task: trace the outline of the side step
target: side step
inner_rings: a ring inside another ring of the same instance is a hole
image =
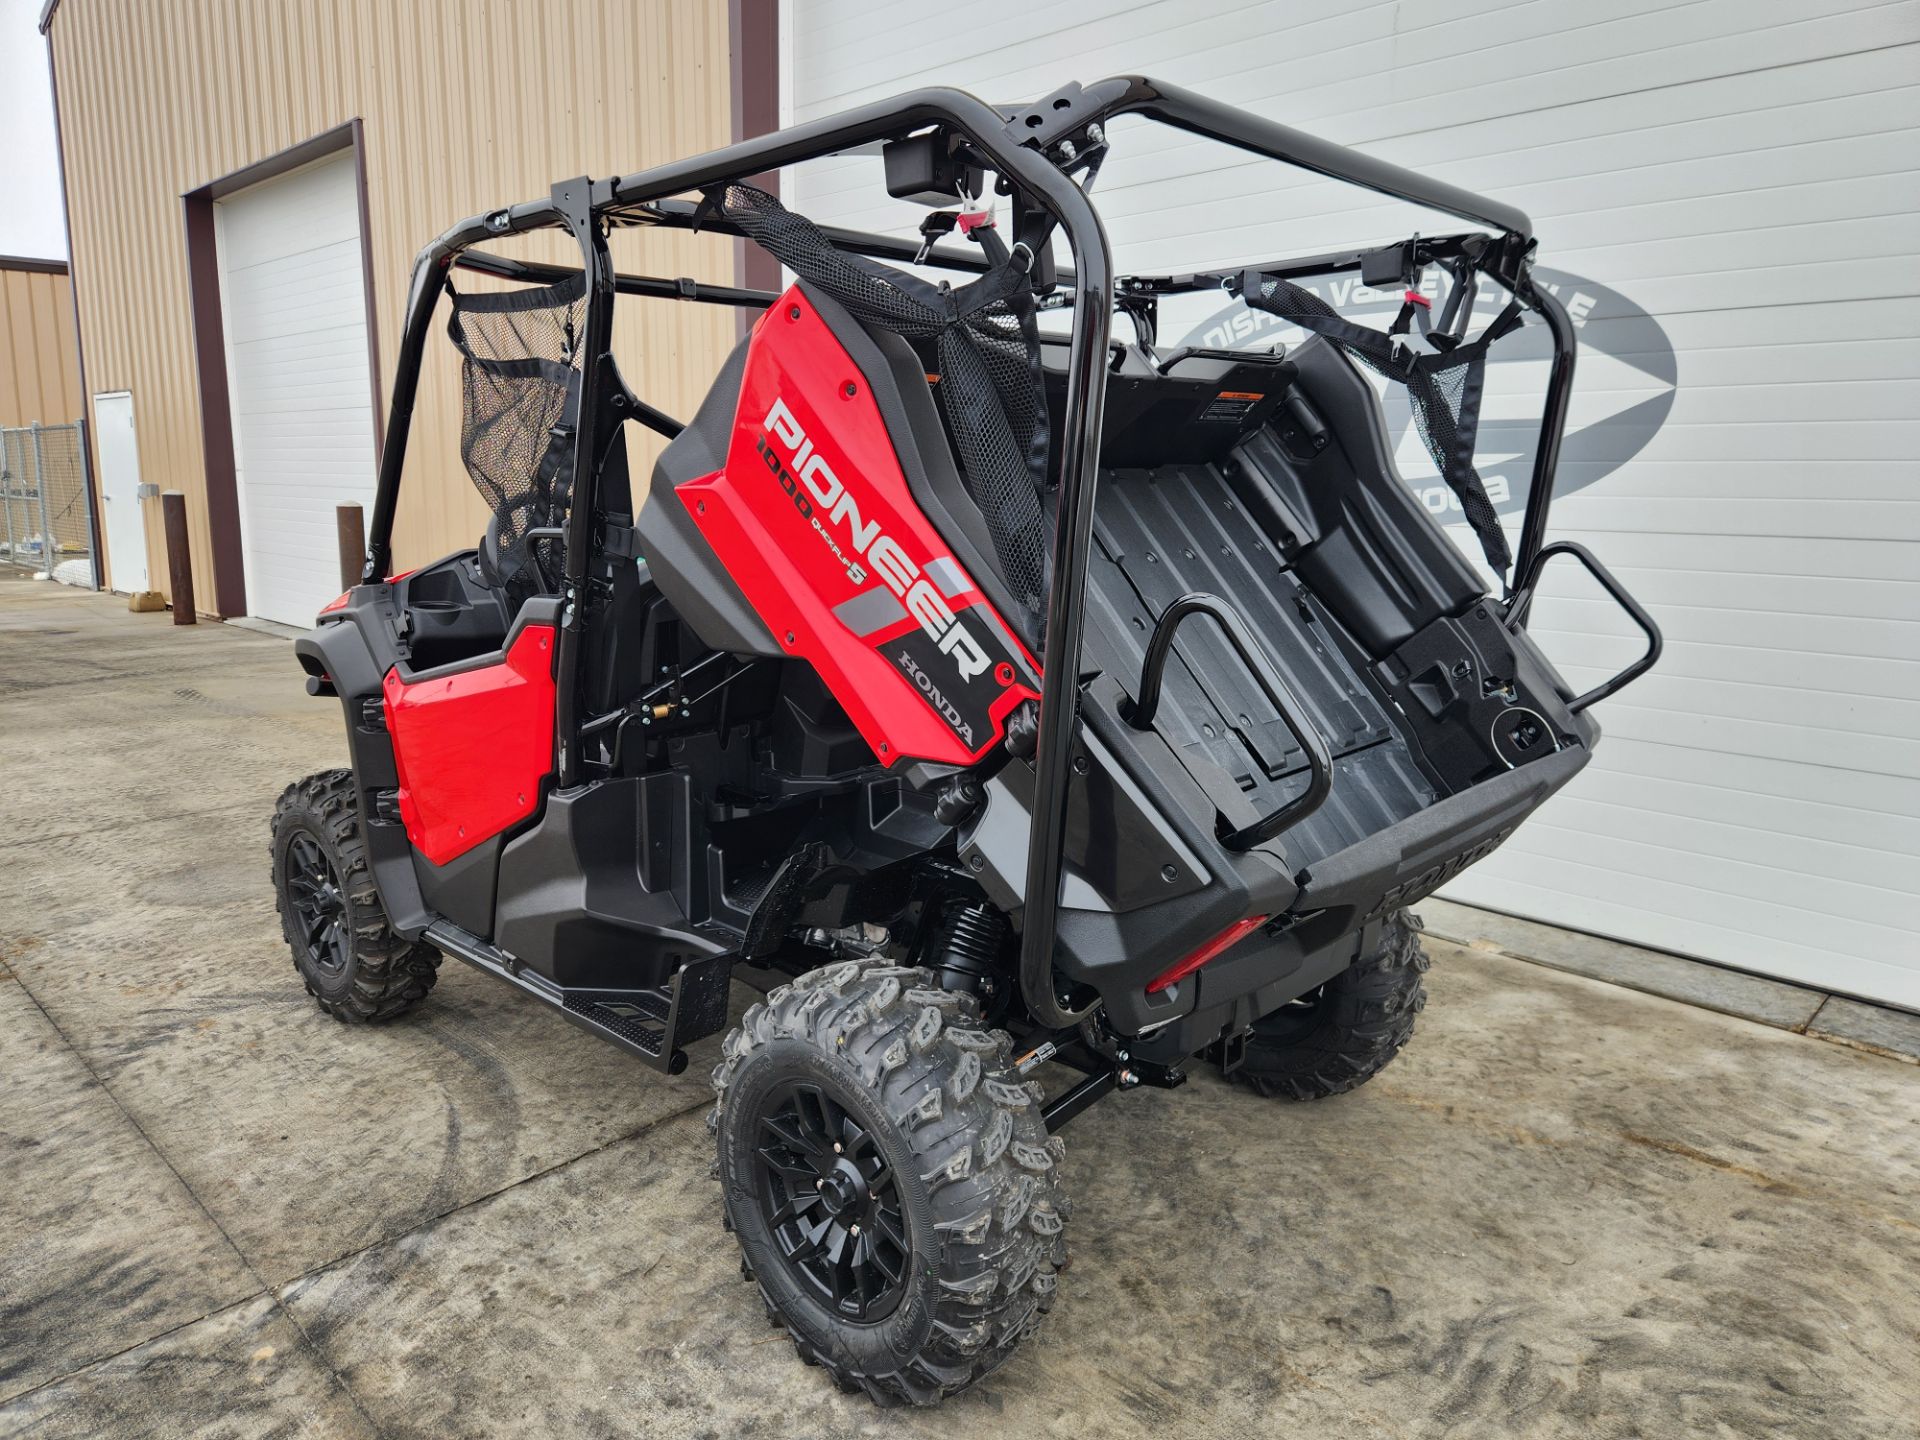
[[[515,957],[444,919],[435,921],[422,937],[446,954],[505,981],[561,1013],[565,1018],[670,1074],[680,1074],[687,1066],[686,1046],[723,1028],[727,1019],[732,956],[724,955],[689,960],[664,987],[632,990],[568,989],[527,968]]]

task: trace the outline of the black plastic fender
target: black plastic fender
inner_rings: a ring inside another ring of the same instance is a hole
[[[373,870],[373,877],[392,929],[407,940],[419,939],[434,918],[425,906],[414,869],[412,845],[397,817],[385,819],[378,812],[379,792],[396,790],[399,782],[392,744],[386,726],[381,682],[393,659],[382,660],[368,636],[369,628],[389,626],[394,602],[388,585],[356,586],[345,610],[294,642],[295,654],[308,674],[328,676],[343,708],[362,831]]]

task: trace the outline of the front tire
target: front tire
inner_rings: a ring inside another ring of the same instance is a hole
[[[725,1042],[713,1118],[726,1221],[742,1246],[745,1273],[760,1286],[771,1319],[788,1331],[802,1360],[825,1367],[842,1390],[866,1393],[878,1403],[933,1405],[1001,1366],[1050,1308],[1066,1256],[1063,1229],[1069,1208],[1058,1177],[1063,1143],[1048,1136],[1039,1113],[1039,1088],[1018,1079],[1004,1032],[982,1030],[973,996],[940,991],[926,970],[844,963],[805,974],[753,1006]]]
[[[1346,1093],[1367,1082],[1387,1066],[1411,1037],[1417,1015],[1427,1002],[1422,978],[1430,963],[1420,943],[1421,921],[1409,911],[1395,910],[1384,920],[1376,941],[1344,970],[1316,990],[1256,1021],[1246,1043],[1243,1063],[1233,1071],[1233,1079],[1271,1098],[1310,1100]]]
[[[321,1009],[343,1023],[375,1023],[391,1019],[425,999],[436,979],[440,953],[430,946],[407,941],[393,932],[373,880],[360,828],[354,783],[350,770],[320,771],[288,787],[276,804],[270,849],[276,904],[296,969]]]

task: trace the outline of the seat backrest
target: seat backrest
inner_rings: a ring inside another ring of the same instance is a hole
[[[1003,617],[1018,628],[1031,614],[1025,604],[1031,572],[1021,578],[1010,573],[998,551],[988,517],[967,488],[920,356],[904,338],[882,327],[860,323],[846,308],[804,281],[801,286],[868,381],[914,500],[939,532],[954,555]],[[1036,641],[1021,634],[1031,650]]]
[[[1049,426],[1028,268],[1012,259],[990,226],[972,231],[989,260],[983,275],[958,287],[938,286],[907,272],[839,249],[811,222],[785,209],[773,196],[737,183],[708,196],[728,221],[779,259],[814,290],[831,297],[864,328],[925,344],[939,373],[938,400],[968,494],[984,518],[1000,572],[1014,594],[1004,616],[1036,650],[1048,590],[1049,530],[1043,497],[1047,481]]]

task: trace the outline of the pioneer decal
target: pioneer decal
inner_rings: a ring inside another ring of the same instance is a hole
[[[883,531],[880,520],[864,520],[857,499],[816,448],[785,401],[776,397],[767,413],[756,448],[788,496],[845,567],[850,581],[860,586],[874,573],[901,603],[944,659],[937,662],[947,687],[962,688],[987,671],[993,663],[972,630],[954,612],[929,572],[954,564],[948,556],[933,557],[924,567],[910,558],[900,544]],[[940,711],[925,684],[914,682]]]

